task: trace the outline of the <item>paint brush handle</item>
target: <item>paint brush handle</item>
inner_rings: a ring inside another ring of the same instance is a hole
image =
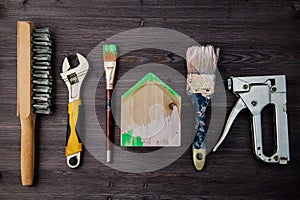
[[[198,94],[193,94],[193,98],[196,103],[197,108],[196,111],[196,135],[193,142],[193,148],[196,149],[201,149],[205,148],[205,139],[207,131],[206,128],[206,109],[208,105],[210,102],[210,98],[202,96],[199,92]]]
[[[193,160],[195,168],[199,171],[203,169],[205,163],[206,157],[205,139],[207,130],[206,129],[206,118],[205,114],[206,110],[207,107],[210,102],[210,97],[206,97],[201,95],[200,93],[191,93],[189,92],[187,93],[189,97],[196,106],[196,134],[193,143],[192,147],[193,151]]]
[[[107,89],[106,92],[106,145],[107,157],[106,155],[107,162],[111,162],[111,153],[110,142],[112,135],[111,137],[112,130],[110,129],[112,129],[111,125],[112,119],[111,102],[112,92],[114,90],[110,89]]]
[[[21,177],[22,185],[25,186],[29,186],[33,184],[34,170],[34,153],[35,147],[34,149],[35,139],[34,135],[35,133],[35,115],[29,115],[28,117],[23,119],[23,118],[20,119],[21,125]]]

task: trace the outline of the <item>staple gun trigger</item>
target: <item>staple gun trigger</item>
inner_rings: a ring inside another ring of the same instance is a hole
[[[75,168],[79,166],[80,162],[80,157],[82,149],[82,143],[79,137],[76,126],[77,126],[77,122],[79,113],[79,106],[81,105],[80,94],[81,85],[85,77],[89,67],[87,60],[81,55],[77,53],[77,57],[80,64],[75,68],[71,68],[67,56],[64,60],[63,63],[61,76],[67,86],[69,94],[68,113],[68,121],[66,142],[65,155],[67,158],[67,163],[70,168]]]
[[[226,123],[224,130],[220,138],[217,143],[213,149],[214,153],[217,149],[222,143],[226,137],[235,119],[241,110],[247,108],[246,104],[244,103],[242,99],[238,99],[237,103],[236,103],[231,112]]]

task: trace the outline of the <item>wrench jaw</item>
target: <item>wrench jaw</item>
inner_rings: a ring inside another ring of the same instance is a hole
[[[85,77],[89,67],[88,61],[80,54],[76,53],[79,64],[78,66],[72,69],[71,68],[68,58],[66,57],[63,62],[62,71],[61,76],[67,86],[69,93],[69,103],[77,100],[80,99],[80,93],[81,85]]]
[[[77,153],[67,156],[67,165],[71,168],[77,168],[79,166],[80,162],[80,158],[81,152],[77,152]]]
[[[79,62],[79,64],[77,67],[73,68],[75,70],[79,73],[83,72],[88,70],[89,66],[88,62],[85,57],[78,53],[76,53],[77,58]],[[63,73],[69,71],[71,69],[72,71],[68,58],[66,57],[63,62],[62,71]]]
[[[67,57],[66,57],[63,62],[62,69],[63,74],[65,72],[66,72],[71,68]]]
[[[81,66],[81,70],[79,71],[83,71],[88,69],[88,64],[87,60],[81,55],[82,54],[76,53],[78,61],[79,61],[79,66]]]

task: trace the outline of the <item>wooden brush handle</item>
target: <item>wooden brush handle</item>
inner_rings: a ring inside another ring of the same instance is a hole
[[[106,102],[106,136],[107,138],[106,143],[106,147],[107,151],[110,151],[110,147],[111,133],[112,130],[111,129],[112,114],[111,107],[111,103],[112,91],[114,90],[108,89],[106,91],[106,99],[107,97]]]
[[[21,177],[22,185],[27,186],[29,186],[33,184],[34,170],[34,152],[35,152],[34,148],[35,138],[34,134],[35,132],[35,115],[24,118],[20,118],[21,124]]]
[[[34,27],[33,23],[24,21],[19,21],[17,25],[18,26],[17,37],[17,75],[17,114],[20,118],[21,126],[21,180],[23,185],[26,186],[32,185],[33,181],[34,173],[34,141],[35,119],[35,115],[33,111],[32,104],[32,54],[33,56],[31,38]]]

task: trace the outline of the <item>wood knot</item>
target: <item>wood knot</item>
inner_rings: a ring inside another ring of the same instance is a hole
[[[140,22],[140,26],[143,27],[144,27],[145,23],[144,19],[141,19]]]
[[[300,10],[300,3],[293,3],[291,6],[291,8],[297,12],[299,12]]]
[[[28,0],[23,0],[22,4],[23,4],[24,7],[28,2]]]
[[[148,184],[146,182],[144,185],[143,183],[143,188],[146,189],[148,188]]]
[[[170,103],[169,106],[169,107],[172,111],[175,105],[176,107],[176,104],[174,103]]]

